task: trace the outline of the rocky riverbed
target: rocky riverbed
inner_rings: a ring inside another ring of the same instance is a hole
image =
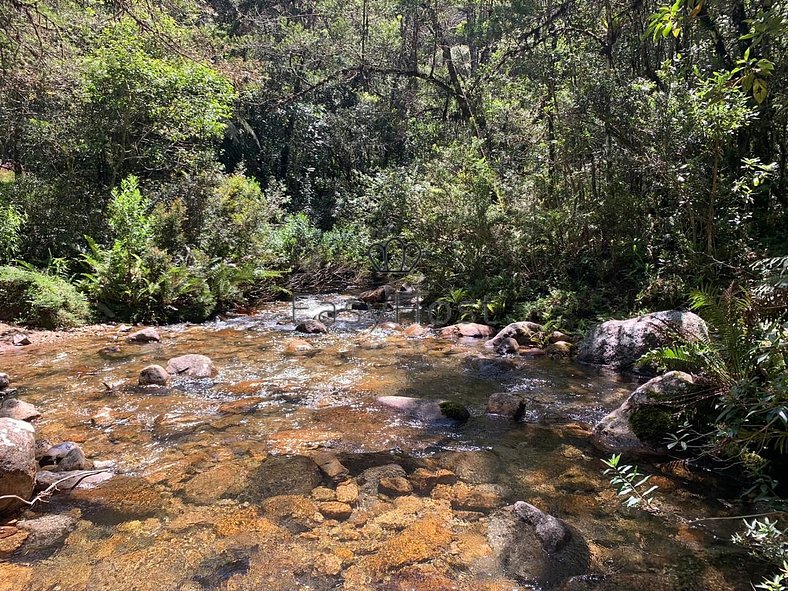
[[[659,515],[624,509],[601,473],[601,459],[610,455],[597,444],[592,427],[626,400],[639,383],[570,362],[561,351],[573,345],[557,335],[552,342],[566,342],[545,356],[521,341],[523,328],[485,346],[489,333],[463,337],[462,330],[439,332],[394,326],[337,325],[295,334],[283,308],[199,326],[160,327],[146,337],[135,335],[139,327],[96,327],[64,338],[38,340],[0,355],[0,370],[9,374],[14,398],[34,406],[41,416],[31,418],[37,442],[77,444],[89,463],[111,466],[111,476],[84,482],[0,523],[0,590],[747,590],[759,567],[727,541],[736,523],[716,520],[690,527],[687,519],[735,514],[735,499],[725,497],[725,486],[666,458],[641,464],[659,486]]]

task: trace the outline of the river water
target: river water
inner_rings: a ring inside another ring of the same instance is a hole
[[[641,469],[654,474],[660,514],[625,509],[600,472],[609,453],[594,446],[589,426],[623,401],[636,384],[561,359],[496,357],[478,342],[404,337],[400,331],[352,322],[337,323],[327,335],[306,337],[318,350],[311,356],[286,356],[283,349],[294,336],[284,305],[260,313],[201,325],[162,327],[160,343],[130,344],[115,329],[104,328],[55,343],[24,348],[0,358],[1,369],[12,375],[21,398],[36,405],[44,416],[36,423],[40,440],[78,442],[92,460],[114,460],[117,475],[103,485],[57,496],[37,512],[70,516],[70,533],[54,545],[0,554],[0,590],[335,590],[503,590],[538,589],[498,560],[486,537],[490,516],[500,507],[522,499],[568,522],[589,548],[588,575],[565,582],[563,589],[746,590],[762,571],[728,539],[739,523],[721,520],[689,525],[689,519],[735,515],[738,508],[734,490],[726,492],[724,483],[672,463],[656,465],[641,460]],[[461,481],[426,490],[352,498],[352,514],[336,516],[337,483],[323,477],[310,458],[319,450],[333,450],[356,484],[365,469],[397,463],[410,475],[416,470],[452,470]],[[135,386],[141,367],[187,353],[209,354],[219,371],[213,379],[176,378],[167,388]],[[464,425],[423,422],[375,403],[383,394],[461,402],[473,415]],[[484,414],[487,398],[495,392],[515,392],[526,398],[528,411],[520,422]]]

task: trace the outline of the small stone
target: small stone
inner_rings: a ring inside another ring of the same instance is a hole
[[[148,327],[135,332],[129,335],[126,339],[130,342],[139,343],[160,342],[161,338],[158,332],[153,328]]]
[[[420,337],[425,335],[429,333],[429,329],[426,327],[419,324],[410,324],[404,329],[403,334],[408,337]]]
[[[284,354],[290,356],[311,356],[318,352],[318,349],[313,346],[308,342],[302,339],[291,339],[286,344]]]
[[[343,503],[354,504],[358,501],[359,493],[359,487],[351,480],[338,484],[336,490],[336,500]]]
[[[348,474],[347,468],[341,464],[334,453],[329,451],[320,451],[314,454],[313,459],[317,465],[329,478],[334,479],[342,478]]]
[[[321,322],[317,320],[313,319],[309,319],[300,323],[295,327],[295,331],[307,334],[320,334],[327,333],[327,329],[325,325]]]
[[[508,337],[501,340],[499,344],[495,348],[496,352],[500,354],[510,354],[518,352],[520,346],[516,339]]]
[[[433,490],[431,495],[434,499],[450,501],[453,508],[459,510],[488,512],[504,505],[505,489],[499,485],[488,484],[470,485],[461,482],[451,485],[437,485]]]
[[[4,390],[9,387],[10,383],[10,379],[7,373],[0,373],[0,390]]]
[[[295,495],[282,495],[265,499],[262,504],[262,510],[292,532],[296,533],[305,531],[318,525],[324,521],[324,517],[313,502],[303,497]]]
[[[525,409],[525,402],[523,398],[517,395],[508,393],[494,393],[488,400],[486,412],[490,414],[502,415],[508,418],[516,420],[521,417]]]
[[[314,567],[317,572],[326,576],[335,577],[341,572],[343,562],[338,556],[331,554],[321,554],[314,560]]]
[[[106,428],[115,424],[116,420],[112,413],[112,409],[108,407],[103,407],[90,418],[91,425],[101,428]]]
[[[193,354],[187,354],[169,360],[165,371],[172,375],[185,375],[196,378],[209,378],[214,376],[218,373],[211,359],[205,355]]]
[[[409,494],[413,491],[413,488],[409,481],[403,477],[396,476],[381,478],[378,484],[378,492],[390,496],[401,496]]]
[[[4,401],[0,407],[0,418],[7,418],[29,422],[42,416],[36,407],[26,402],[15,399],[9,399]]]
[[[39,460],[39,466],[54,466],[52,470],[58,472],[78,470],[90,470],[94,465],[86,458],[84,453],[80,447],[74,442],[65,442],[58,445],[50,447],[42,456]]]
[[[330,501],[328,502],[324,502],[318,503],[318,509],[327,519],[344,520],[350,517],[353,511],[352,507],[348,504],[336,501]]]
[[[311,495],[312,499],[318,502],[328,502],[337,500],[337,493],[333,490],[329,488],[320,486],[312,490]]]
[[[456,475],[451,471],[444,469],[439,469],[435,471],[431,471],[424,468],[417,468],[410,476],[410,481],[415,490],[423,494],[428,494],[437,484],[454,484],[457,480]]]
[[[162,386],[166,385],[170,377],[168,372],[162,367],[158,365],[149,365],[141,370],[138,381],[140,385],[153,385]]]
[[[21,333],[13,334],[12,341],[13,346],[26,346],[32,343],[30,339],[27,335]]]

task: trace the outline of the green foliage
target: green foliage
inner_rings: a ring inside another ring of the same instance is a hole
[[[602,473],[606,476],[610,476],[610,484],[618,490],[618,495],[627,499],[621,501],[626,508],[640,507],[648,511],[657,511],[653,496],[659,486],[653,485],[646,489],[646,485],[652,476],[641,474],[636,466],[620,464],[621,454],[614,454],[609,459],[601,461],[608,467]]]
[[[16,322],[36,328],[51,329],[76,327],[84,324],[90,319],[90,312],[87,300],[76,288],[63,278],[43,273],[33,269],[14,266],[1,266],[0,271],[0,320],[8,322]]]
[[[24,216],[12,204],[4,205],[0,200],[0,263],[10,261],[19,250],[21,241],[21,229],[25,222]]]
[[[755,557],[781,568],[781,572],[777,573],[772,579],[765,579],[759,584],[754,586],[755,589],[761,589],[765,591],[785,591],[788,587],[788,541],[784,530],[778,529],[778,523],[766,517],[762,520],[756,519],[751,521],[743,520],[745,528],[744,533],[737,533],[732,536],[732,542],[743,546]]]

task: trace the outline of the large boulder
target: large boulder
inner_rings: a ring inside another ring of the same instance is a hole
[[[441,329],[440,336],[444,338],[458,338],[462,337],[471,338],[489,338],[493,333],[493,328],[487,325],[475,323],[460,323],[453,325],[447,326]]]
[[[621,406],[604,417],[594,428],[594,434],[603,446],[616,450],[643,448],[661,445],[664,441],[665,435],[675,430],[677,426],[674,416],[677,400],[690,393],[697,387],[695,378],[687,373],[672,370],[664,375],[653,378],[635,390]]]
[[[34,490],[36,470],[35,449],[35,431],[32,425],[26,422],[8,418],[0,418],[0,496],[13,495],[29,500]],[[22,506],[23,502],[13,499],[0,500],[0,514],[12,512]]]
[[[215,376],[218,373],[211,359],[205,355],[193,354],[187,354],[169,360],[165,371],[172,375],[185,375],[196,378],[207,378]]]
[[[9,418],[29,422],[35,420],[41,416],[40,412],[32,404],[16,399],[6,399],[0,406],[0,418]]]
[[[553,588],[570,577],[587,573],[590,562],[589,548],[577,531],[563,521],[543,512],[531,504],[520,501],[511,506],[505,507],[491,517],[488,529],[488,541],[496,557],[507,574],[524,583],[542,588]]]
[[[708,340],[708,330],[704,321],[694,313],[675,310],[658,312],[626,320],[611,320],[595,326],[579,346],[577,360],[583,363],[608,366],[615,369],[632,369],[641,356],[653,349],[669,345],[682,340]]]
[[[512,339],[517,342],[520,346],[528,346],[536,342],[535,338],[538,333],[543,332],[544,328],[542,325],[528,321],[522,321],[520,322],[512,323],[508,325],[496,334],[495,337],[489,340],[485,343],[485,347],[498,349],[503,343],[508,341],[508,339]]]

